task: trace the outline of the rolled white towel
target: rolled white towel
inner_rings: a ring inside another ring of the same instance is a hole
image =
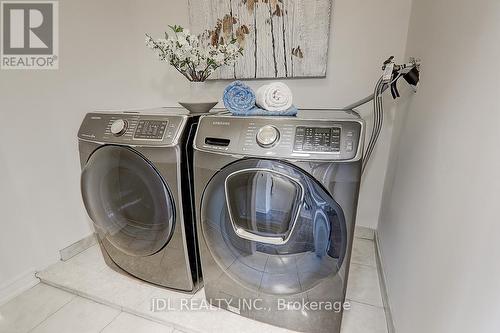
[[[258,89],[256,93],[256,102],[257,106],[268,111],[281,112],[286,111],[292,107],[293,103],[293,96],[291,91],[289,87],[285,84],[281,82],[275,82],[263,86]]]

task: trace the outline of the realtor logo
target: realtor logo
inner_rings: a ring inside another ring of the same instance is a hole
[[[0,1],[1,11],[0,17],[1,23],[1,44],[0,61],[1,69],[58,69],[58,1],[38,1],[34,2],[22,1]]]

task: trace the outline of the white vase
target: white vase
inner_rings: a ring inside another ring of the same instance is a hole
[[[190,91],[188,95],[177,102],[192,113],[204,113],[210,111],[218,103],[218,99],[214,97],[209,94],[205,82],[190,82]]]

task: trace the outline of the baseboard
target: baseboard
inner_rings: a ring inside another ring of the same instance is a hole
[[[372,240],[374,240],[375,234],[375,230],[367,227],[360,226],[356,226],[355,229],[355,237],[360,238]]]
[[[35,277],[35,271],[28,271],[7,282],[0,286],[0,306],[8,302],[25,291],[31,288],[41,281]]]
[[[71,258],[84,251],[90,247],[96,244],[97,241],[95,235],[93,233],[80,240],[61,250],[60,251],[60,257],[62,261],[66,261]]]
[[[388,333],[394,333],[396,332],[391,309],[387,288],[385,272],[383,268],[381,250],[380,251],[378,232],[377,234],[376,230],[374,234],[375,238],[376,260],[377,262],[379,278],[383,304],[385,312],[386,318],[387,323]]]

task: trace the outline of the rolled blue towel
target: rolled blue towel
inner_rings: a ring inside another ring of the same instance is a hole
[[[223,97],[223,101],[226,108],[232,113],[236,115],[247,115],[249,111],[250,111],[256,107],[256,97],[254,91],[250,87],[239,81],[235,81],[227,86],[224,91]]]

